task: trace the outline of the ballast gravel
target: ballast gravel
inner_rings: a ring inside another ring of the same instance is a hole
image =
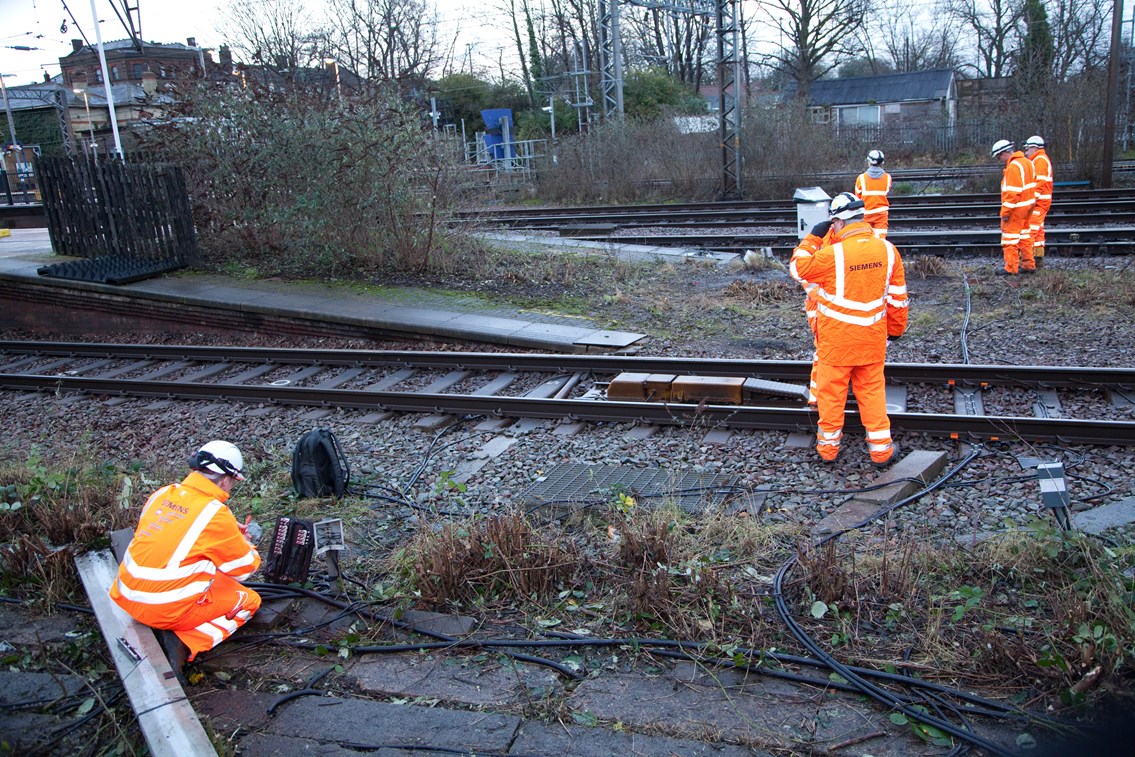
[[[207,439],[225,438],[242,447],[251,475],[233,497],[237,508],[255,498],[282,503],[290,497],[290,455],[299,435],[319,425],[335,431],[352,466],[356,490],[408,498],[415,508],[374,497],[369,506],[410,526],[456,514],[490,513],[522,508],[539,517],[553,514],[525,500],[524,493],[559,465],[630,466],[721,475],[736,487],[729,512],[810,527],[883,474],[870,465],[861,436],[848,432],[838,462],[822,466],[810,446],[790,446],[786,432],[736,432],[719,441],[708,427],[665,427],[643,436],[624,423],[585,424],[577,434],[562,434],[553,421],[517,424],[499,431],[477,431],[478,418],[422,429],[419,415],[395,415],[377,422],[365,422],[370,411],[333,409],[321,416],[311,408],[96,397],[0,390],[0,413],[7,438],[0,459],[16,467],[38,453],[61,465],[95,461],[140,465],[142,489],[181,475],[188,455]],[[969,259],[923,266],[907,255],[911,326],[906,337],[890,347],[890,362],[1095,366],[1126,366],[1135,352],[1135,289],[1125,258],[1062,258],[1050,253],[1046,268],[1032,277],[995,277],[998,261]],[[638,354],[765,359],[808,359],[812,353],[798,289],[783,273],[699,263],[641,271],[613,297],[596,285],[593,319],[605,326],[649,334]],[[1063,462],[1074,511],[1135,497],[1135,448],[1034,444],[1012,438],[978,445],[919,435],[897,435],[902,450],[945,451],[949,469],[973,457],[954,477],[890,517],[884,527],[930,538],[971,540],[993,531],[1050,519],[1027,458]],[[416,343],[240,337],[117,334],[84,336],[83,340],[365,349],[421,349]],[[1131,421],[1134,406],[1114,404],[1105,396],[1060,391],[1064,415]],[[1031,415],[1034,398],[1026,389],[992,390],[985,399],[990,412]],[[911,411],[953,412],[949,387],[911,387]],[[1107,272],[1113,280],[1098,302],[1082,297],[1069,283],[1071,272]],[[363,519],[356,525],[361,542],[383,542],[386,527]],[[616,495],[597,486],[578,506],[603,506]],[[7,333],[2,338],[76,340],[73,336]],[[660,501],[673,492],[635,492],[642,502]],[[934,270],[936,274],[920,279],[919,270]]]

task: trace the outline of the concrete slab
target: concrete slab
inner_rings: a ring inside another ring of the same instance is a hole
[[[509,754],[522,755],[570,755],[574,757],[610,757],[614,755],[648,755],[662,757],[771,757],[770,753],[741,746],[616,731],[600,728],[587,728],[578,726],[548,725],[534,721],[524,721]]]
[[[314,734],[331,735],[339,748],[374,751],[385,746],[404,745],[449,750],[506,753],[520,724],[519,717],[479,712],[461,711],[330,697],[305,697],[288,702],[265,728],[264,733],[293,738],[309,738]]]
[[[1129,498],[1121,501],[1093,508],[1073,515],[1072,522],[1076,529],[1091,534],[1100,534],[1109,529],[1125,526],[1135,522],[1135,498]]]
[[[661,430],[659,426],[647,425],[636,425],[627,431],[626,438],[633,440],[642,440],[650,438],[657,434]]]
[[[573,436],[577,434],[585,428],[586,424],[579,422],[569,422],[560,424],[551,432],[556,436]]]
[[[735,671],[706,670],[688,663],[656,677],[636,675],[590,678],[581,683],[566,702],[572,712],[589,713],[606,721],[619,722],[632,731],[663,731],[673,736],[701,737],[709,732],[738,745],[759,745],[774,751],[782,749],[791,754],[823,752],[827,746],[858,736],[882,731],[885,735],[859,747],[877,757],[905,757],[935,753],[921,744],[908,731],[890,723],[885,713],[852,696],[843,696],[755,675],[747,677]]]
[[[521,664],[498,664],[495,657],[481,654],[482,662],[472,662],[473,656],[450,657],[435,654],[426,656],[412,655],[376,655],[360,659],[349,671],[361,691],[377,696],[418,697],[440,700],[444,703],[478,707],[499,707],[545,700],[559,695],[563,688],[556,673],[546,668]]]
[[[879,489],[858,494],[824,517],[814,527],[813,534],[819,535],[841,531],[869,518],[880,510],[916,491],[921,485],[915,481],[903,481],[899,479],[915,479],[928,482],[934,479],[945,467],[947,461],[945,452],[916,450],[910,453],[879,476],[875,483],[892,483]]]
[[[576,344],[587,347],[599,347],[609,349],[621,349],[629,346],[645,338],[645,334],[629,332],[603,330],[593,332],[576,340]]]
[[[733,432],[728,430],[714,429],[705,434],[702,440],[704,444],[722,445],[729,443],[733,436]]]
[[[804,432],[790,432],[785,439],[784,446],[789,448],[802,449],[811,448],[815,443],[816,435]]]
[[[415,610],[405,610],[400,619],[421,629],[448,636],[463,636],[471,633],[477,624],[477,620],[468,616]]]

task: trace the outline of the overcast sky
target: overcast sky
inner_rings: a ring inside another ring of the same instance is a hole
[[[82,39],[79,28],[93,44],[95,37],[90,0],[65,0],[76,21],[64,10],[63,0],[0,0],[0,73],[8,75],[4,82],[9,85],[42,81],[44,72],[54,75],[59,73],[58,59],[72,51],[70,39]],[[131,4],[140,6],[142,36],[145,41],[168,43],[184,42],[191,36],[203,47],[216,49],[227,40],[217,27],[223,27],[229,0],[132,0]],[[468,49],[477,70],[487,68],[495,73],[499,71],[497,63],[502,46],[506,46],[506,69],[511,50],[500,30],[502,13],[488,14],[483,10],[503,4],[490,0],[434,0],[441,19],[439,41],[447,50],[453,42],[454,35],[459,34],[453,55],[461,60]],[[104,42],[125,38],[127,34],[108,0],[95,0]],[[308,6],[314,13],[324,6],[321,0],[308,0]],[[17,50],[12,47],[33,47],[37,50]],[[66,31],[60,29],[65,21]]]

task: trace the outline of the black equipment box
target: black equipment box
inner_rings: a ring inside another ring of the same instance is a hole
[[[285,516],[277,517],[264,570],[266,580],[273,583],[287,584],[292,583],[303,583],[308,579],[309,568],[315,545],[313,524],[309,521]]]

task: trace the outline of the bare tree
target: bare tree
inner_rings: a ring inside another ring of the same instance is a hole
[[[220,31],[242,58],[253,63],[291,69],[309,65],[317,59],[315,27],[302,0],[230,0]]]
[[[806,100],[811,83],[834,69],[843,61],[856,55],[861,50],[860,33],[871,0],[762,0],[764,10],[781,34],[784,41],[771,55],[777,69],[789,75],[797,83],[797,96]]]
[[[1053,40],[1053,76],[1062,82],[1077,73],[1101,68],[1106,64],[1110,42],[1109,38],[1112,3],[1108,0],[1049,0],[1049,16]]]
[[[708,57],[713,39],[713,20],[707,16],[664,9],[624,6],[622,17],[623,48],[630,65],[645,64],[663,68],[672,76],[683,82],[698,85],[708,67],[712,71],[712,62]]]
[[[910,72],[940,68],[956,68],[959,62],[959,37],[956,24],[947,16],[905,0],[897,0],[875,7],[864,29],[866,38],[862,40],[866,57],[895,72]]]
[[[1022,16],[1023,6],[1021,0],[946,0],[946,13],[961,26],[963,33],[970,38],[974,47],[975,61],[964,63],[963,67],[972,69],[978,76],[995,78],[1009,75],[1018,39],[1018,24]]]
[[[326,36],[329,50],[340,62],[366,78],[398,82],[422,80],[430,76],[439,59],[436,11],[424,0],[332,0],[327,11],[331,21]]]

